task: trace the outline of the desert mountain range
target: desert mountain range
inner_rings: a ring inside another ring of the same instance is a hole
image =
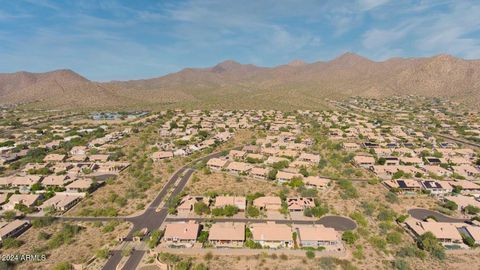
[[[310,63],[295,60],[287,64],[269,68],[246,64],[242,64],[229,60],[208,68],[187,68],[175,73],[150,79],[125,81],[99,82],[91,81],[70,70],[59,70],[43,73],[18,72],[0,75],[0,104],[22,103],[42,107],[66,109],[87,108],[107,108],[120,107],[124,108],[171,107],[222,108],[272,108],[281,109],[304,108],[315,108],[324,104],[326,98],[342,99],[351,96],[381,97],[410,94],[434,97],[446,97],[471,105],[480,104],[480,60],[466,60],[447,55],[440,55],[424,58],[394,58],[381,62],[376,62],[352,53],[346,53],[330,61]]]

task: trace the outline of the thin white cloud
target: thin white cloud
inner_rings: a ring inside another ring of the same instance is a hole
[[[361,10],[366,11],[376,8],[385,4],[389,2],[389,0],[359,0],[358,3],[360,7]]]

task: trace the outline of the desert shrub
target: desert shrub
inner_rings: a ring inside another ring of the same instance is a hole
[[[354,244],[359,238],[358,234],[352,231],[344,231],[342,235],[342,240],[346,242],[348,244]]]

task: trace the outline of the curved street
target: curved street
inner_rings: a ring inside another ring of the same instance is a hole
[[[455,218],[451,217],[450,217],[435,211],[421,208],[414,208],[409,210],[408,209],[408,214],[414,218],[420,220],[424,220],[429,217],[433,217],[439,222],[460,223],[464,223],[470,219]]]

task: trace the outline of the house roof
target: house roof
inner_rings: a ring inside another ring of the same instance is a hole
[[[435,237],[441,239],[445,239],[462,240],[462,238],[456,227],[450,223],[434,222],[420,222],[420,226],[425,230],[423,231],[429,231],[433,233]]]
[[[476,207],[480,207],[480,201],[478,201],[475,197],[469,196],[459,195],[455,195],[457,196],[446,196],[445,199],[451,201],[455,202],[460,208],[463,208],[469,205],[475,206]]]
[[[73,189],[86,189],[90,188],[93,183],[94,182],[90,179],[88,178],[84,178],[82,179],[78,179],[67,185],[66,188]]]
[[[268,223],[257,223],[250,226],[253,236],[253,240],[258,241],[292,241],[292,231],[290,227],[284,224]]]
[[[65,159],[66,155],[60,154],[48,154],[48,156],[47,154],[43,160],[46,162],[51,161],[61,161]]]
[[[384,181],[385,184],[391,188],[398,188],[402,189],[415,188],[421,188],[421,186],[419,182],[415,180],[411,179],[395,179],[393,180],[388,180]]]
[[[10,204],[14,205],[18,203],[21,203],[27,206],[31,206],[32,205],[39,199],[40,199],[40,195],[34,194],[13,194],[9,199],[8,205],[9,204]]]
[[[444,181],[426,180],[421,182],[423,187],[426,189],[452,189],[451,185],[448,182]]]
[[[228,170],[243,171],[247,171],[251,169],[252,169],[253,165],[247,163],[239,162],[231,162],[227,167]]]
[[[281,201],[280,197],[272,196],[263,196],[265,197],[260,197],[254,200],[253,203],[256,206],[262,206],[262,207],[266,205],[281,205]]]
[[[215,199],[215,207],[223,207],[227,205],[242,206],[244,207],[240,209],[245,209],[246,201],[245,197],[225,196],[217,196]]]
[[[449,184],[453,186],[459,186],[464,190],[478,190],[480,189],[480,185],[477,184],[473,182],[466,180],[457,180],[453,181],[448,181]]]
[[[302,160],[306,160],[312,162],[319,162],[320,160],[320,155],[305,153],[301,153],[298,159]]]
[[[20,220],[16,219],[6,224],[0,228],[0,238],[2,239],[7,235],[14,231],[18,228],[27,225],[25,224],[29,224],[29,222],[25,220]]]
[[[209,231],[209,240],[213,241],[218,240],[242,241],[245,240],[245,223],[237,223],[224,222],[220,223],[213,223]]]
[[[294,197],[292,198],[287,198],[287,201],[288,209],[301,209],[310,208],[315,206],[314,199],[310,197]]]
[[[220,167],[224,167],[227,164],[228,160],[219,158],[213,158],[209,160],[208,159],[207,165],[212,166]]]
[[[358,155],[354,157],[354,161],[358,164],[365,163],[375,163],[375,159],[373,157],[369,156],[358,156]]]
[[[174,238],[182,240],[196,240],[200,227],[200,225],[196,223],[171,223],[166,225],[166,227],[164,237],[168,239],[170,238]]]
[[[244,151],[234,150],[230,150],[229,155],[231,156],[242,157],[247,153]]]
[[[317,176],[309,176],[303,179],[303,180],[306,184],[313,185],[319,187],[323,187],[327,186],[330,182],[331,180],[326,178],[322,178]]]
[[[56,194],[55,196],[49,199],[42,204],[42,207],[47,207],[52,206],[56,208],[62,208],[79,198],[79,196],[72,195]]]
[[[292,173],[283,171],[279,171],[276,176],[277,179],[283,179],[290,180],[296,177],[300,177],[303,175],[296,173]]]
[[[265,168],[256,167],[252,168],[251,173],[252,174],[256,175],[260,175],[264,176],[268,175],[269,171],[269,170]]]
[[[299,240],[302,241],[335,241],[339,240],[339,234],[335,229],[331,228],[324,227],[323,225],[298,225],[296,229],[298,233]]]
[[[30,186],[40,181],[42,177],[37,175],[28,175],[24,176],[15,176],[11,177],[10,182],[11,185],[25,185]]]
[[[42,184],[46,186],[59,186],[63,185],[68,177],[65,175],[48,175],[50,176],[46,176],[42,181]]]
[[[480,241],[480,227],[474,226],[466,226],[464,227],[463,227],[468,233],[476,242]]]
[[[107,154],[96,154],[94,155],[90,155],[88,156],[89,160],[96,161],[107,161],[109,157],[109,155]]]

